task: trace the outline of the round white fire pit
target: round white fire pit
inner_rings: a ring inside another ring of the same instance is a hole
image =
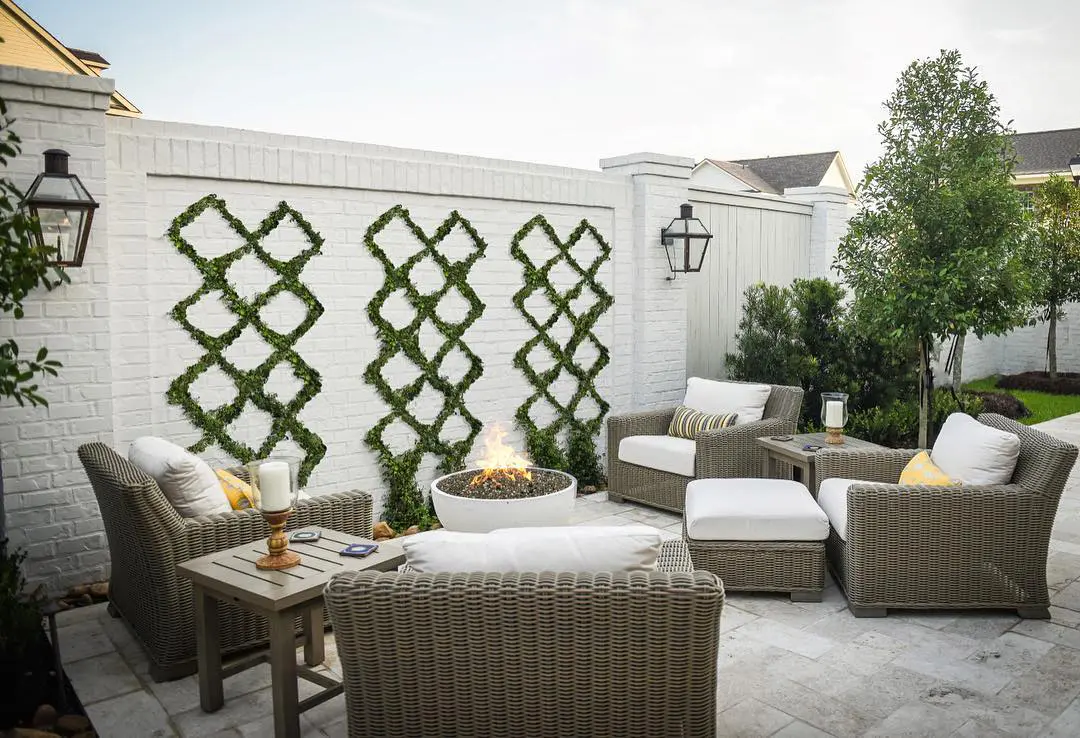
[[[431,493],[436,513],[442,525],[446,530],[468,532],[488,532],[501,528],[567,525],[571,516],[577,491],[577,480],[565,472],[534,467],[510,469],[471,469],[443,476],[431,483]],[[472,484],[479,476],[487,478],[478,484]],[[532,479],[524,479],[525,472]]]

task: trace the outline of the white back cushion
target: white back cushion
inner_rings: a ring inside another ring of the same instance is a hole
[[[711,414],[738,413],[735,425],[762,420],[766,403],[771,393],[771,386],[764,384],[749,384],[719,381],[690,377],[687,382],[687,390],[683,404],[694,409]]]
[[[978,485],[1006,484],[1011,482],[1020,451],[1020,440],[1016,435],[984,425],[965,413],[954,413],[948,417],[931,451],[931,460],[946,474],[967,484]]]
[[[612,572],[654,570],[661,543],[659,531],[648,526],[631,525],[627,526],[586,526],[501,529],[488,534],[435,531],[401,538],[408,565],[418,572]]]
[[[223,491],[217,475],[207,463],[182,447],[157,437],[145,436],[136,439],[131,445],[128,452],[129,461],[156,481],[163,493],[179,514],[185,517],[193,517],[231,511],[231,507]]]

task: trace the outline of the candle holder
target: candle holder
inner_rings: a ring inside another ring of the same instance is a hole
[[[289,542],[285,530],[287,521],[292,513],[298,493],[298,463],[291,458],[273,457],[248,464],[249,477],[255,503],[269,526],[271,531],[267,541],[268,554],[261,557],[255,562],[257,568],[263,570],[282,570],[298,565],[302,558],[288,547]]]
[[[848,394],[835,392],[821,392],[821,420],[826,429],[826,443],[835,445],[844,444],[843,430],[848,418],[847,404],[848,400]]]

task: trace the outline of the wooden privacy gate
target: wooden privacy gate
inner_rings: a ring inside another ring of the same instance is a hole
[[[769,284],[788,285],[794,278],[809,277],[812,205],[788,200],[776,196],[690,188],[690,200],[696,214],[713,235],[700,273],[687,275],[687,377],[726,378],[725,354],[734,349],[734,341],[747,287],[759,281]]]

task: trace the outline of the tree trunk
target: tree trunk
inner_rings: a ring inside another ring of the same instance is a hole
[[[962,387],[962,365],[966,334],[959,334],[955,337],[952,355],[952,385],[958,394]]]
[[[1049,320],[1047,342],[1047,348],[1048,370],[1050,379],[1057,379],[1056,333],[1057,321],[1057,305],[1051,305]]]
[[[918,444],[920,448],[929,448],[929,426],[932,413],[933,375],[929,360],[929,343],[924,339],[920,339],[919,344],[920,368],[919,397],[919,431]]]

